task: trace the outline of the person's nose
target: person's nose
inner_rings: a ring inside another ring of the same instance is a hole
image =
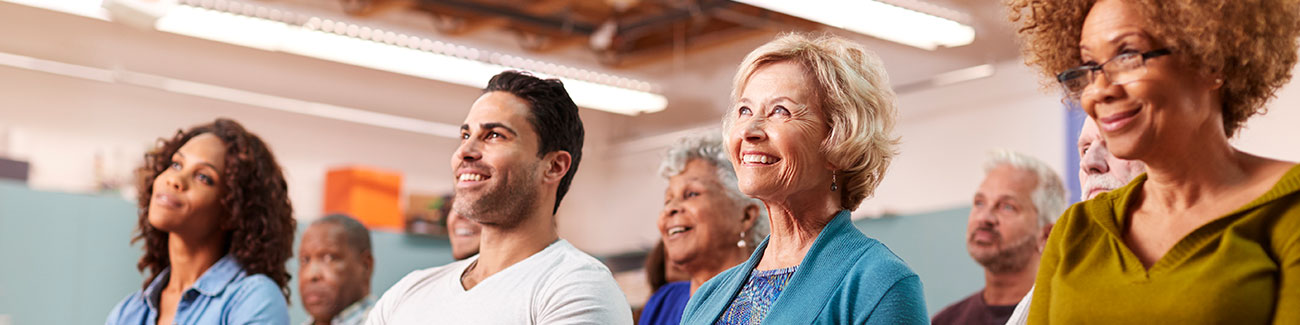
[[[995,205],[988,205],[984,207],[975,207],[973,211],[976,222],[983,226],[995,227],[999,221],[993,211]]]
[[[309,262],[302,265],[303,271],[304,271],[302,277],[310,282],[318,282],[323,280],[323,276],[324,272],[322,272],[320,267],[320,263]]]
[[[482,142],[472,138],[463,141],[454,154],[456,159],[462,161],[476,161],[482,158],[481,148]]]
[[[1109,169],[1106,159],[1108,152],[1104,145],[1098,142],[1085,151],[1083,157],[1080,158],[1080,167],[1087,175],[1095,175],[1108,173]]]
[[[752,118],[740,125],[743,138],[746,142],[760,142],[766,140],[767,136],[765,130],[765,120],[761,118]]]
[[[1080,98],[1084,106],[1090,106],[1099,103],[1109,103],[1123,98],[1124,94],[1123,84],[1115,83],[1104,73],[1098,71],[1096,76],[1092,81],[1082,92]]]
[[[169,187],[177,192],[182,192],[187,189],[188,185],[179,171],[174,173],[167,173],[159,177],[164,177],[163,181],[165,186]]]

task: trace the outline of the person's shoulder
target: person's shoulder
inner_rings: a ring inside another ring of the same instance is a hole
[[[263,274],[251,274],[238,277],[232,280],[223,291],[230,296],[228,303],[235,304],[246,302],[256,305],[265,304],[275,304],[287,306],[283,292],[279,286],[269,277]]]
[[[960,324],[962,314],[964,314],[969,306],[973,303],[973,299],[981,293],[976,291],[976,293],[961,300],[947,306],[935,315],[932,320],[932,324],[938,325],[951,324]]]
[[[660,288],[660,291],[663,291],[668,294],[679,294],[684,293],[689,297],[690,291],[690,281],[679,281],[666,284]]]
[[[555,243],[555,247],[544,251],[542,254],[546,254],[545,258],[549,260],[550,264],[561,269],[567,269],[571,271],[594,271],[608,273],[612,274],[606,266],[594,257],[578,249],[570,244],[566,241],[562,241]]]
[[[142,319],[147,312],[147,307],[143,297],[144,295],[142,290],[137,290],[119,301],[110,311],[106,320],[106,324],[123,324],[127,323],[132,319]]]
[[[471,258],[469,259],[461,260],[450,263],[444,265],[415,270],[410,272],[389,288],[385,293],[397,291],[398,292],[406,291],[421,284],[443,278],[447,276],[459,276],[458,272],[462,270],[475,259]]]
[[[278,285],[271,278],[264,274],[249,274],[236,278],[227,285],[227,290],[233,290],[241,292],[250,291],[257,292],[270,291],[279,292],[280,290]]]
[[[235,278],[225,289],[223,295],[229,295],[229,299],[225,300],[227,318],[237,323],[273,323],[288,322],[288,303],[281,288],[269,277],[263,274],[253,274]]]
[[[734,292],[728,292],[724,287],[728,281],[738,280],[737,277],[748,276],[749,271],[746,267],[746,262],[732,267],[716,275],[702,284],[696,290],[690,297],[683,315],[683,323],[688,319],[693,319],[696,321],[707,321],[702,319],[694,319],[701,317],[707,318],[713,315],[705,315],[714,311],[704,311],[705,306],[713,306],[722,300],[731,300]]]
[[[690,281],[680,281],[666,284],[655,291],[650,299],[652,301],[672,301],[689,299],[690,295]]]
[[[558,247],[551,247],[541,253],[541,264],[531,263],[530,267],[543,267],[547,269],[529,272],[538,278],[529,279],[537,281],[539,295],[534,301],[536,308],[541,311],[539,317],[541,323],[555,323],[632,324],[631,308],[608,268],[594,258],[564,242],[557,242]]]
[[[856,276],[890,280],[895,281],[916,275],[914,271],[899,257],[889,248],[881,242],[871,238],[867,238],[869,244],[859,253],[854,264],[850,271],[850,274]]]

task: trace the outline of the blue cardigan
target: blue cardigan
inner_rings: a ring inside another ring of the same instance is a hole
[[[792,324],[805,323],[828,324],[928,324],[920,279],[904,262],[881,243],[864,235],[853,226],[847,210],[841,210],[825,227],[814,242],[787,286],[773,303],[763,323],[768,324]],[[728,307],[762,257],[770,238],[761,243],[747,261],[716,276],[701,286],[687,304],[682,324],[713,324]]]

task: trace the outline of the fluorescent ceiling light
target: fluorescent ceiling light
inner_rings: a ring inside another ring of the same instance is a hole
[[[823,24],[927,50],[933,50],[939,47],[955,47],[969,44],[974,41],[975,32],[973,28],[958,21],[967,19],[940,16],[961,16],[960,13],[917,2],[908,2],[915,7],[923,7],[932,13],[928,13],[880,1],[862,0],[804,0],[800,1],[778,0],[735,0],[739,2],[809,20]],[[901,0],[896,0],[895,3],[902,4]]]
[[[39,8],[81,16],[103,20],[108,20],[108,14],[106,10],[100,7],[102,0],[60,0],[56,1],[48,0],[3,0],[3,2],[13,3],[31,7]]]
[[[181,4],[171,8],[156,24],[156,30],[271,51],[278,51],[483,89],[491,77],[505,70],[523,70],[540,77],[561,79],[574,102],[579,106],[627,115],[656,112],[667,108],[667,98],[651,91],[654,87],[647,83],[549,64],[432,41],[425,39],[357,25],[312,17],[303,22],[284,22],[294,19],[294,14],[275,11],[253,5],[224,1],[229,11],[256,12],[268,17],[242,15]],[[555,74],[560,71],[606,79],[611,83],[601,83]],[[539,69],[503,63],[530,63]]]
[[[301,100],[256,92],[173,78],[118,69],[112,70],[41,59],[8,53],[0,52],[0,65],[75,78],[101,82],[122,84],[154,89],[174,93],[211,99],[324,118],[391,129],[455,139],[461,138],[459,126],[353,108]]]

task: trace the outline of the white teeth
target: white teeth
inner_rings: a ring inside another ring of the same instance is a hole
[[[466,236],[473,235],[473,231],[471,229],[463,228],[457,228],[454,230],[454,234],[458,236]]]
[[[742,162],[746,163],[750,163],[769,164],[774,163],[777,159],[771,156],[760,154],[747,154],[742,156]]]
[[[480,174],[468,173],[467,174],[463,174],[459,175],[458,180],[461,181],[480,181],[486,178],[486,177]]]
[[[669,236],[673,235],[687,231],[687,228],[683,226],[676,226],[678,227],[673,227],[667,230]]]

